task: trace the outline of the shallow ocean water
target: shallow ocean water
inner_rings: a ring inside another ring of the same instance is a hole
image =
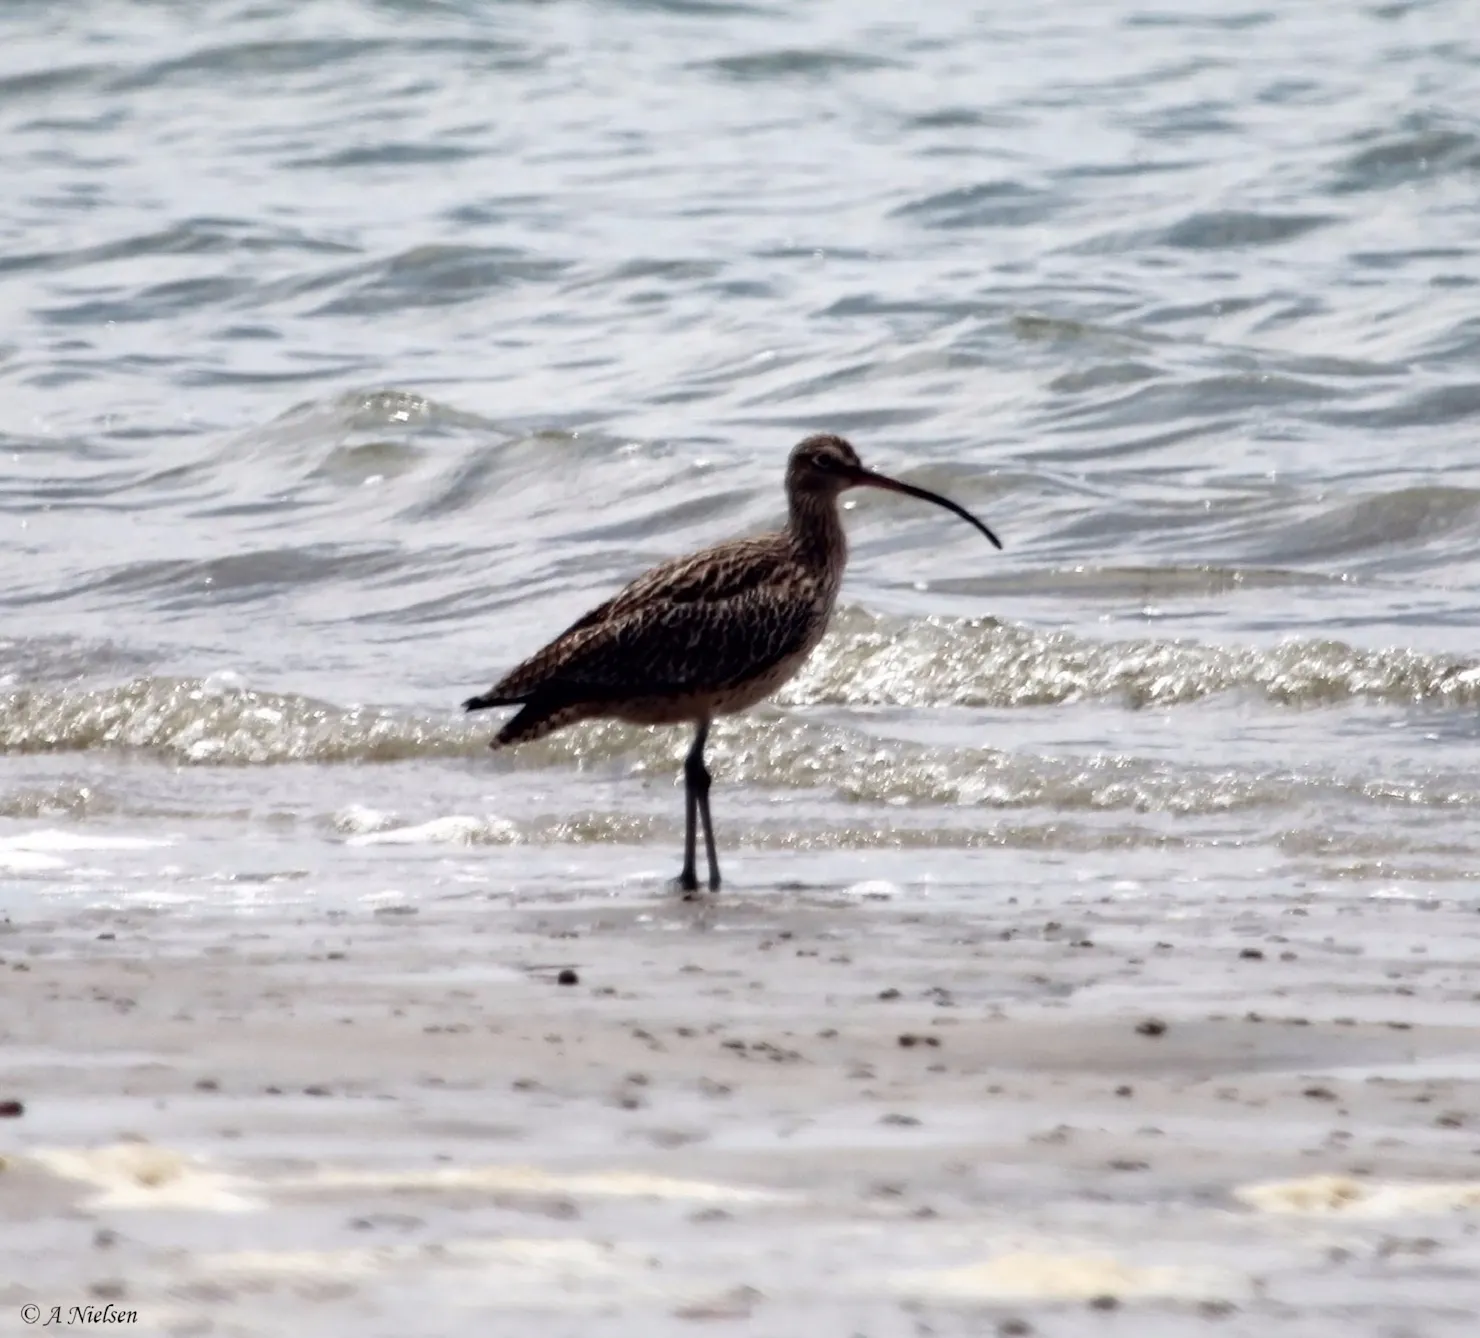
[[[35,850],[37,831],[146,839],[139,895],[211,902],[249,847],[266,873],[331,868],[367,834],[446,847],[458,876],[477,877],[482,846],[528,846],[530,877],[602,878],[604,845],[657,889],[678,863],[680,733],[588,726],[496,758],[455,706],[654,559],[779,521],[784,452],[809,430],[846,432],[869,463],[950,493],[1000,531],[1003,555],[951,518],[896,498],[864,497],[848,516],[854,555],[832,636],[776,704],[719,727],[712,749],[717,824],[732,887],[765,897],[787,849],[801,884],[854,879],[870,850],[910,850],[920,876],[996,894],[986,847],[1113,887],[1125,859],[1184,898],[1222,880],[1359,897],[1468,897],[1480,862],[1480,462],[1479,36],[1463,0],[1356,6],[922,4],[470,3],[12,4],[0,16],[0,152],[10,189],[1,205],[0,865],[10,906],[124,895],[125,883],[76,874],[82,848]],[[311,899],[318,873],[281,884]]]

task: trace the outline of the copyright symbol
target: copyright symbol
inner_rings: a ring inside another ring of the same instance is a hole
[[[26,1324],[31,1325],[37,1323],[41,1313],[39,1307],[33,1304],[26,1304],[21,1309],[20,1313],[23,1320]]]

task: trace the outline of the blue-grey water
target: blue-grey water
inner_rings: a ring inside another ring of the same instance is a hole
[[[1005,537],[1000,556],[952,518],[896,497],[864,497],[849,515],[854,553],[833,634],[775,705],[720,727],[713,750],[718,826],[732,883],[762,896],[777,870],[815,884],[856,877],[871,849],[921,847],[913,868],[996,896],[987,846],[1113,885],[1133,847],[1139,880],[1389,895],[1468,895],[1480,848],[1480,32],[1470,0],[1350,5],[815,3],[414,0],[95,3],[0,8],[0,526],[0,845],[10,896],[109,894],[62,851],[121,833],[163,843],[129,896],[210,900],[240,849],[315,880],[350,840],[410,830],[435,843],[553,848],[574,879],[668,877],[681,827],[678,732],[587,726],[497,758],[455,706],[653,560],[780,520],[784,453],[811,430],[845,432],[870,464],[950,493]]]

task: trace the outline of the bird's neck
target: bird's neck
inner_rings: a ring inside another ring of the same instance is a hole
[[[792,494],[789,500],[788,536],[798,554],[808,566],[827,574],[833,584],[840,581],[847,556],[847,544],[836,496],[799,491]]]

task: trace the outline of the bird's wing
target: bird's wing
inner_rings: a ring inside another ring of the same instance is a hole
[[[763,539],[733,543],[657,566],[587,615],[499,682],[489,696],[511,703],[536,696],[600,702],[630,695],[662,695],[720,689],[740,682],[802,646],[814,622],[817,591],[789,562],[777,543]]]
[[[751,539],[734,540],[699,552],[660,563],[632,581],[616,595],[586,613],[566,630],[566,634],[622,617],[654,603],[683,603],[722,600],[773,587],[781,580],[784,554],[776,536],[769,535]]]

